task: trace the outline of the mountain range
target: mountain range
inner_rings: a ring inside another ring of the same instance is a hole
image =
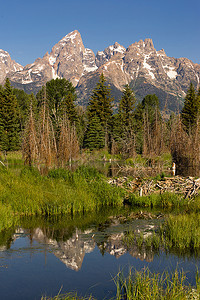
[[[116,110],[125,84],[129,84],[134,91],[138,101],[140,101],[148,94],[156,94],[160,100],[161,108],[170,111],[176,111],[181,108],[190,82],[192,82],[197,90],[200,86],[200,64],[196,64],[186,58],[178,58],[168,57],[163,49],[157,51],[154,47],[152,39],[141,40],[132,44],[127,48],[117,43],[108,47],[103,51],[97,51],[96,57],[91,49],[85,48],[80,33],[76,30],[68,34],[53,47],[50,53],[47,52],[43,57],[36,59],[34,63],[29,64],[24,67],[12,60],[8,52],[0,49],[0,84],[4,83],[6,76],[10,79],[12,86],[22,89],[28,93],[37,93],[46,82],[52,79],[61,78],[65,78],[73,83],[76,88],[78,97],[77,101],[79,105],[87,105],[90,96],[99,79],[99,75],[103,73],[110,87],[115,100],[114,107]]]

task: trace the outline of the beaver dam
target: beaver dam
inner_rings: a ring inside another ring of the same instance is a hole
[[[114,185],[121,187],[125,189],[130,193],[134,193],[140,196],[146,196],[155,193],[160,193],[168,192],[182,195],[186,198],[190,198],[197,195],[200,191],[200,178],[196,179],[193,177],[187,177],[187,178],[179,176],[172,177],[165,177],[157,179],[156,178],[152,179],[142,179],[138,177],[131,179],[127,177],[122,177],[109,179],[108,182],[109,184]]]

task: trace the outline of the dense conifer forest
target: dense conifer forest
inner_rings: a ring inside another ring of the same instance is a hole
[[[154,94],[145,96],[141,103],[137,103],[133,90],[127,84],[124,88],[117,113],[113,113],[112,105],[114,101],[109,87],[103,74],[101,74],[98,82],[89,99],[89,103],[86,109],[75,104],[77,98],[75,89],[71,83],[65,79],[54,79],[46,83],[36,96],[27,94],[23,91],[12,87],[7,78],[4,86],[0,86],[0,149],[4,153],[22,148],[25,161],[28,164],[62,165],[77,158],[81,152],[85,150],[106,149],[110,154],[115,155],[122,159],[132,158],[139,154],[151,157],[158,156],[165,152],[171,152],[173,159],[176,163],[186,163],[191,164],[192,160],[199,164],[200,158],[199,143],[200,139],[199,122],[200,90],[196,91],[192,83],[188,88],[183,109],[180,113],[176,112],[167,117],[165,112],[160,110],[158,97]]]

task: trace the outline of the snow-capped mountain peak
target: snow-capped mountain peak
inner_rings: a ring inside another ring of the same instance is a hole
[[[152,39],[147,38],[131,44],[127,49],[123,46],[116,42],[102,51],[98,51],[95,57],[92,50],[84,47],[80,33],[76,29],[63,37],[58,43],[54,45],[50,53],[46,53],[43,58],[39,58],[33,63],[24,67],[11,60],[10,56],[7,51],[0,50],[0,84],[2,84],[7,76],[10,78],[11,82],[15,87],[22,88],[29,92],[37,92],[48,80],[59,78],[65,78],[73,83],[77,88],[79,103],[84,105],[88,100],[89,95],[94,87],[102,71],[115,94],[119,99],[125,84],[129,84],[134,90],[139,101],[147,94],[152,93],[156,93],[160,99],[161,103],[161,108],[167,102],[169,109],[173,110],[177,107],[177,103],[181,104],[191,81],[194,83],[196,88],[200,88],[200,65],[192,62],[186,58],[178,58],[168,57],[163,49],[157,51],[154,46]]]

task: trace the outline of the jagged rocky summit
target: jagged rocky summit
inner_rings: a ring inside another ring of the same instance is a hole
[[[23,69],[23,67],[19,64],[12,60],[8,52],[0,49],[0,83],[3,83],[6,77],[13,73],[24,70]]]
[[[190,83],[193,82],[196,88],[199,88],[200,69],[200,65],[194,63],[186,58],[178,58],[168,57],[163,49],[158,51],[154,47],[152,39],[141,40],[130,45],[127,49],[116,42],[114,45],[108,47],[103,51],[97,51],[96,57],[92,50],[84,47],[80,33],[76,30],[68,34],[53,47],[50,53],[46,53],[43,58],[36,59],[34,63],[27,65],[23,67],[12,60],[7,52],[0,50],[0,85],[4,82],[5,78],[9,77],[13,86],[23,89],[28,93],[32,92],[36,93],[47,81],[57,78],[65,78],[73,83],[77,90],[78,98],[78,103],[82,105],[87,105],[90,95],[98,80],[101,73],[103,72],[111,89],[116,101],[115,106],[116,109],[125,84],[130,84],[134,91],[138,100],[142,100],[145,95],[155,93],[160,100],[162,109],[166,108],[172,111],[175,111],[181,108],[185,95]]]

